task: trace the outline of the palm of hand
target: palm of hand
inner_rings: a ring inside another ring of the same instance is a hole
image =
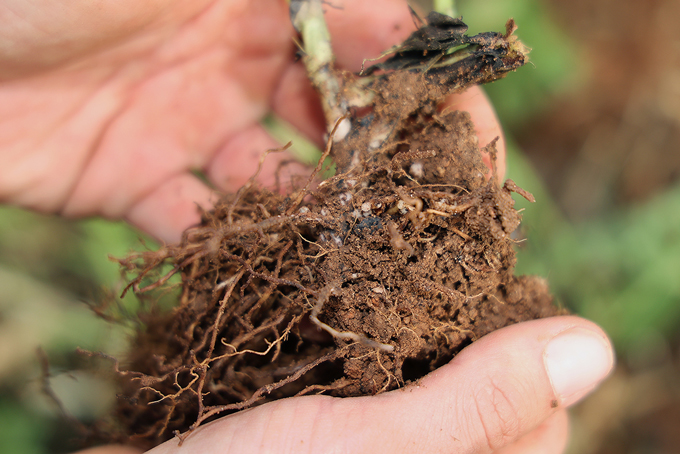
[[[292,32],[285,0],[232,0],[224,2],[165,0],[136,4],[125,2],[77,2],[68,8],[43,0],[18,3],[10,14],[0,14],[0,51],[0,80],[0,202],[71,216],[102,215],[111,218],[123,218],[164,241],[176,241],[184,229],[198,220],[196,205],[210,206],[210,190],[190,173],[192,169],[202,169],[220,190],[235,190],[253,173],[264,150],[278,146],[258,124],[271,109],[318,143],[324,132],[322,116],[301,65],[294,63]],[[334,49],[339,65],[358,71],[363,59],[377,54],[403,39],[414,27],[405,5],[393,0],[345,1],[342,9],[328,8],[329,28],[338,46]],[[486,144],[501,132],[489,105],[478,89],[456,101],[474,116],[481,142]],[[269,157],[261,174],[271,178],[278,161]]]
[[[30,64],[6,66],[0,88],[0,144],[4,164],[0,169],[0,200],[40,210],[75,215],[101,214],[110,217],[125,217],[168,240],[196,218],[194,202],[207,204],[210,191],[189,173],[190,169],[204,169],[223,189],[240,185],[250,174],[267,141],[257,124],[270,108],[281,78],[290,70],[294,46],[284,1],[238,1],[186,6],[174,4],[146,12],[125,35],[119,30],[127,18],[119,5],[104,13],[116,15],[111,26],[96,29],[96,19],[90,30],[50,30],[64,41],[59,47],[48,44],[31,50]],[[68,49],[69,33],[90,44]],[[242,141],[250,140],[254,153],[243,153]],[[70,11],[82,17],[93,11]],[[171,225],[160,228],[158,216]]]

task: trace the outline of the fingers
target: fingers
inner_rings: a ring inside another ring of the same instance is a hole
[[[327,8],[325,15],[332,41],[334,55],[339,66],[349,71],[356,72],[360,70],[365,59],[379,57],[384,51],[401,42],[413,32],[416,28],[406,2],[399,0],[375,0],[368,2],[360,0],[343,0],[340,8]]]
[[[199,429],[187,439],[181,449],[199,452],[287,452],[421,453],[447,452],[466,453],[490,453],[513,444],[535,450],[526,452],[556,453],[563,448],[566,429],[559,416],[551,416],[582,398],[606,376],[613,366],[613,353],[607,337],[596,325],[576,317],[555,317],[506,327],[480,339],[462,351],[452,362],[430,374],[414,385],[379,396],[347,399],[336,399],[318,396],[283,400],[227,417]],[[177,452],[177,441],[171,441],[153,450],[153,454]]]
[[[191,174],[183,173],[169,179],[156,187],[147,195],[134,203],[130,208],[125,216],[126,221],[159,240],[166,243],[174,243],[180,241],[183,230],[200,222],[200,208],[209,209],[212,205],[213,192],[205,184]]]
[[[221,191],[234,192],[244,185],[257,171],[262,160],[262,167],[257,178],[258,183],[267,188],[274,189],[278,183],[281,189],[286,190],[290,184],[297,176],[309,174],[309,169],[297,161],[286,151],[269,153],[265,158],[264,154],[268,150],[280,149],[282,145],[275,141],[265,130],[262,126],[255,124],[233,135],[227,143],[219,150],[206,167],[207,176]]]
[[[272,100],[272,110],[281,118],[290,124],[320,147],[323,143],[323,138],[327,131],[323,111],[317,94],[310,83],[304,65],[300,64],[290,64],[283,73],[278,87],[275,91]]]
[[[178,242],[185,229],[200,222],[200,209],[210,209],[218,194],[214,192],[191,173],[180,173],[154,188],[151,192],[132,205],[125,216],[127,221],[164,242]],[[259,163],[267,150],[281,148],[281,145],[271,138],[261,126],[253,125],[234,135],[215,155],[205,167],[206,175],[220,192],[234,192],[244,185],[258,170]],[[291,182],[308,174],[310,170],[294,160],[286,151],[269,154],[265,157],[257,181],[264,187],[275,189],[277,182],[284,191]]]
[[[136,448],[116,445],[111,445],[107,446],[102,446],[84,450],[73,454],[140,454],[143,452],[141,450]]]
[[[567,446],[569,431],[569,424],[567,410],[562,410],[552,415],[536,428],[513,443],[502,448],[494,452],[494,454],[559,454],[564,452]]]
[[[479,142],[480,149],[488,145],[495,139],[499,139],[496,145],[497,156],[496,157],[496,166],[500,183],[504,178],[506,167],[506,151],[505,140],[502,129],[495,112],[485,93],[480,86],[474,86],[462,93],[450,96],[444,104],[444,109],[465,111],[469,112],[472,119]],[[488,153],[482,152],[482,158],[489,169],[492,169],[491,158]]]
[[[452,362],[424,378],[419,386],[383,396],[372,405],[361,408],[358,399],[343,405],[356,407],[348,412],[361,414],[352,430],[358,431],[370,421],[384,421],[382,434],[391,426],[392,437],[364,434],[358,446],[379,449],[390,447],[394,452],[406,446],[426,446],[431,453],[446,450],[477,453],[492,452],[518,439],[535,428],[558,409],[571,405],[586,394],[609,373],[613,364],[613,355],[609,341],[601,330],[590,322],[574,317],[557,317],[518,324],[496,331],[474,343],[456,356]],[[386,415],[403,414],[406,407],[410,410],[398,422],[393,416],[387,425]]]
[[[50,1],[35,0],[30,2],[12,1],[3,3],[4,14],[0,15],[0,27],[3,31],[3,36],[11,46],[3,47],[2,57],[3,63],[0,67],[0,78],[4,79],[26,74],[36,70],[55,67],[108,46],[118,45],[153,24],[165,23],[169,16],[180,15],[190,18],[198,10],[203,7],[206,1],[192,2],[189,7],[180,8],[173,7],[171,0],[154,0],[141,4],[122,1],[84,2],[75,2],[67,8]]]

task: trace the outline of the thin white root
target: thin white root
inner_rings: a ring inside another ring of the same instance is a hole
[[[335,289],[335,285],[331,284],[322,289],[315,305],[310,314],[310,319],[313,323],[333,336],[333,337],[343,339],[350,339],[354,341],[365,345],[369,347],[379,349],[388,352],[394,352],[394,346],[387,344],[380,343],[369,338],[364,335],[352,332],[342,332],[337,330],[322,322],[318,319],[318,315],[321,311],[325,303],[328,299],[330,295]]]

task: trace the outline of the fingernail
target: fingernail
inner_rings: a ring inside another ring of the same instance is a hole
[[[604,336],[593,331],[580,328],[573,328],[554,337],[548,344],[544,352],[544,363],[554,390],[562,405],[570,405],[578,400],[590,391],[607,376],[613,367],[614,361],[609,342]]]

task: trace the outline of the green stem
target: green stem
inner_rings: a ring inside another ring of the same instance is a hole
[[[305,55],[303,59],[310,80],[322,97],[327,126],[329,133],[339,118],[343,117],[347,112],[347,106],[340,95],[342,88],[342,80],[336,73],[333,66],[334,58],[331,46],[330,35],[325,20],[321,0],[298,0],[291,3],[291,20],[296,29],[302,34],[303,48]]]
[[[305,55],[305,64],[310,74],[316,73],[324,66],[333,64],[334,59],[330,39],[330,34],[326,25],[323,13],[321,0],[305,0],[296,2],[299,5],[297,11],[291,13],[291,19],[296,29],[300,32],[302,36]]]

